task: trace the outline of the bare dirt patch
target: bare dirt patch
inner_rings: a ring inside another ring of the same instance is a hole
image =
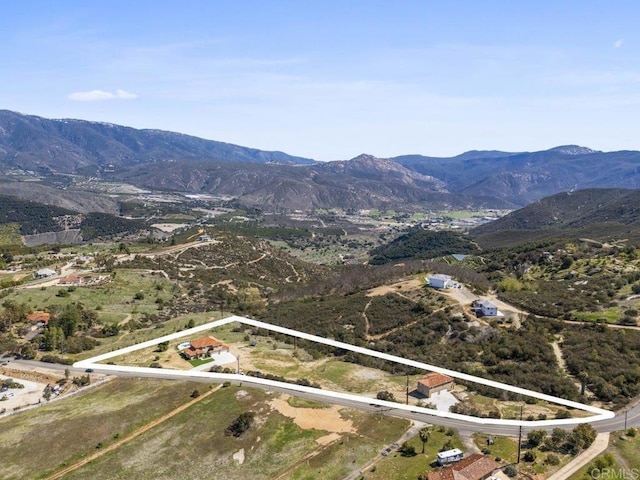
[[[356,430],[351,420],[343,418],[340,413],[341,407],[335,406],[320,409],[314,408],[300,408],[292,407],[287,401],[288,396],[282,396],[271,401],[270,406],[285,416],[291,418],[297,426],[303,429],[314,429],[329,432],[334,435],[327,435],[319,438],[317,442],[323,445],[330,443],[339,438],[339,434],[348,433],[356,433]]]
[[[152,224],[151,226],[164,232],[168,232],[169,233],[174,231],[178,229],[188,227],[188,224],[172,223],[161,223],[159,224]]]
[[[413,279],[395,283],[390,285],[385,285],[374,288],[369,290],[366,294],[367,297],[383,296],[389,293],[396,292],[404,292],[411,291],[419,289],[423,285],[423,281],[419,279]]]

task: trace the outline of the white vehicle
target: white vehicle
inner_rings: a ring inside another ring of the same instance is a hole
[[[437,462],[440,466],[459,461],[463,458],[463,452],[457,448],[450,450],[445,451],[437,453]]]

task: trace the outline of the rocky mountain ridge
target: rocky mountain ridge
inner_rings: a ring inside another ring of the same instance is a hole
[[[140,130],[107,123],[72,120],[52,120],[0,110],[0,173],[17,172],[33,176],[70,175],[91,176],[102,180],[125,182],[143,188],[226,195],[236,198],[242,203],[267,210],[329,208],[385,208],[421,211],[448,208],[518,208],[559,192],[591,188],[637,188],[640,184],[640,151],[601,152],[575,145],[565,145],[538,152],[471,151],[449,158],[406,155],[383,159],[365,153],[350,160],[323,163],[278,152],[270,152],[158,130]]]

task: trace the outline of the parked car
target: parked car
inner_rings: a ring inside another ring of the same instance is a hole
[[[11,392],[10,392],[6,395],[8,399],[9,398],[16,396],[15,395],[15,393]]]

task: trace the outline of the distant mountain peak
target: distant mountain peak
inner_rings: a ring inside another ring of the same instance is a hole
[[[591,149],[590,148],[576,145],[566,145],[564,146],[560,146],[547,150],[549,151],[561,153],[569,155],[583,155],[596,153],[600,153],[599,151]]]
[[[371,154],[369,154],[363,153],[351,159],[350,161],[355,162],[370,161],[374,161],[383,160]]]

